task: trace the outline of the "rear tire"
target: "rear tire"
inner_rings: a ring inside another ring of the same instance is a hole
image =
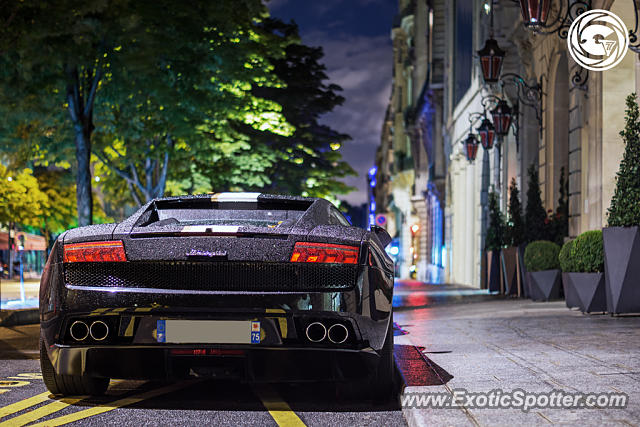
[[[380,352],[380,358],[378,364],[372,373],[368,376],[364,378],[336,384],[336,391],[339,398],[349,400],[370,399],[378,403],[386,403],[391,399],[396,391],[395,382],[395,369],[393,335],[393,314],[391,313],[384,344]]]
[[[74,395],[85,395],[98,396],[104,394],[108,387],[109,383],[109,378],[104,378],[92,377],[85,375],[60,375],[56,373],[48,356],[44,341],[41,337],[40,342],[40,364],[44,382],[47,388],[52,394],[65,396]]]
[[[371,397],[376,401],[386,402],[392,397],[395,390],[394,378],[395,376],[394,347],[393,322],[393,312],[391,312],[385,342],[380,354],[380,359],[376,371],[372,377],[371,382]]]

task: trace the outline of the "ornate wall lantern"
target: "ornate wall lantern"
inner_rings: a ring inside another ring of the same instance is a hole
[[[545,27],[547,22],[548,17],[551,4],[551,0],[521,0],[519,1],[523,18],[524,25],[535,30],[541,27]]]
[[[485,45],[481,50],[477,51],[480,61],[483,76],[485,83],[495,83],[499,80],[505,55],[505,51],[500,48],[496,40],[490,37],[485,43]]]
[[[480,141],[484,149],[487,150],[491,149],[493,147],[496,135],[496,131],[492,122],[485,117],[482,121],[480,126],[476,129],[480,137]]]
[[[563,39],[567,38],[569,28],[578,15],[586,11],[591,10],[591,0],[560,0],[558,13],[555,18],[550,19],[551,4],[551,0],[511,0],[519,3],[525,27],[537,33],[544,34],[558,33],[559,37]]]
[[[496,133],[500,136],[504,136],[508,134],[511,124],[513,116],[512,113],[512,109],[505,100],[499,100],[495,108],[491,110],[491,114],[493,119],[493,124]]]
[[[465,152],[466,157],[469,162],[473,162],[476,158],[478,150],[478,144],[477,139],[475,135],[471,133],[469,133],[466,139],[462,142],[464,146]]]

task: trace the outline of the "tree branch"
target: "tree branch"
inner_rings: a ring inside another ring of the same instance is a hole
[[[158,197],[163,196],[168,172],[168,167],[170,155],[170,151],[172,151],[174,144],[174,142],[170,135],[167,135],[167,149],[164,154],[163,164],[157,184],[154,190],[154,194]]]
[[[114,171],[117,175],[124,179],[128,182],[133,182],[133,178],[129,175],[122,169],[119,168],[113,164],[103,153],[95,151],[97,152],[93,153],[98,157],[100,161],[104,164],[110,169]]]
[[[83,115],[88,116],[92,109],[96,94],[99,83],[102,77],[102,73],[99,68],[99,62],[96,66],[96,71],[93,77],[93,81],[88,95],[84,109]]]
[[[132,182],[128,181],[127,183],[133,198],[134,198],[135,203],[139,206],[143,205],[142,204],[140,198],[137,193],[134,186],[133,186]]]

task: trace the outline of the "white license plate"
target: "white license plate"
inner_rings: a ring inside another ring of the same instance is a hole
[[[174,343],[185,344],[189,343],[210,344],[256,344],[260,342],[260,321],[194,320],[180,320],[166,319],[168,320],[157,320],[157,341],[163,343]]]

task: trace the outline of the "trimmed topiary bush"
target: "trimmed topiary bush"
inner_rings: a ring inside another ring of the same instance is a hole
[[[504,240],[505,222],[504,217],[500,209],[498,196],[496,192],[493,191],[489,193],[489,225],[487,231],[485,247],[487,251],[500,250],[504,245]]]
[[[571,272],[577,272],[577,266],[575,260],[572,255],[573,248],[575,240],[571,240],[566,242],[565,242],[560,251],[558,256],[560,268],[564,273]]]
[[[524,226],[519,192],[515,178],[512,178],[509,188],[509,195],[508,214],[505,235],[505,244],[508,246],[520,246],[524,241]]]
[[[560,247],[556,244],[550,241],[539,240],[532,242],[526,247],[524,257],[524,262],[528,272],[532,272],[558,269],[559,267],[558,255],[560,251]]]
[[[602,230],[593,230],[582,233],[575,239],[571,254],[572,258],[575,259],[575,271],[589,273],[604,271],[604,255]]]
[[[608,226],[613,227],[628,227],[640,225],[640,113],[636,98],[636,94],[632,93],[626,99],[626,125],[624,130],[620,132],[625,144],[625,150],[616,179],[616,187],[608,213]]]
[[[575,239],[564,244],[559,254],[560,269],[564,272],[594,273],[604,271],[604,255],[602,230],[593,230],[582,233]]]
[[[533,163],[528,167],[528,180],[527,201],[524,220],[525,226],[525,242],[532,242],[541,239],[546,239],[549,233],[549,227],[547,224],[547,213],[544,208],[542,203],[539,180],[538,165]]]

